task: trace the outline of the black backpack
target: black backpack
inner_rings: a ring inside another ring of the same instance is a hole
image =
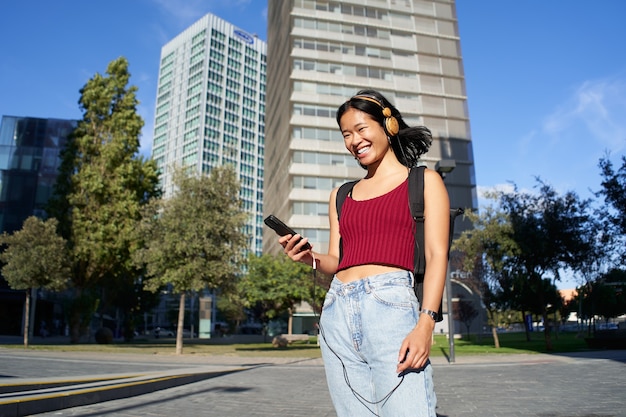
[[[411,214],[416,224],[415,232],[414,236],[415,240],[414,251],[414,272],[415,282],[414,289],[418,300],[422,300],[424,274],[426,265],[424,247],[424,166],[420,166],[411,169],[409,173],[409,205]],[[342,204],[345,200],[358,180],[343,183],[338,190],[336,198],[336,205],[338,218],[339,218]],[[452,241],[454,230],[454,222],[457,216],[463,213],[463,209],[450,209],[450,221],[449,248]],[[443,321],[442,310],[442,303],[440,303],[437,320],[437,322]],[[341,240],[340,241],[340,261],[343,255]]]

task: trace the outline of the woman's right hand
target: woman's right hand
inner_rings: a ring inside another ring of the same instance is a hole
[[[313,260],[312,247],[309,249],[303,250],[304,245],[308,244],[308,239],[298,234],[294,235],[286,235],[279,238],[279,243],[283,246],[285,254],[294,261],[304,263],[311,266],[313,265]]]

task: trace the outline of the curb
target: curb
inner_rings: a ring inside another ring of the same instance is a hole
[[[204,369],[146,373],[141,375],[133,374],[104,375],[95,377],[24,379],[13,380],[8,384],[0,384],[0,417],[15,417],[36,414],[98,403],[123,398],[127,398],[191,383],[249,369],[240,367],[225,367],[222,369],[209,371]]]

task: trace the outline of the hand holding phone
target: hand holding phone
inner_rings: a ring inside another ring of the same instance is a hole
[[[297,234],[293,229],[288,226],[278,218],[272,215],[270,215],[264,219],[265,224],[269,227],[273,229],[279,236],[284,236],[289,234],[293,236],[293,235]],[[311,249],[311,245],[307,242],[300,250],[306,250]],[[302,240],[302,236],[298,242],[298,243]]]

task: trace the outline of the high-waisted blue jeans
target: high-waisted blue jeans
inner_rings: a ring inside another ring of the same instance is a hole
[[[413,275],[406,271],[399,271],[369,277],[345,284],[334,277],[324,303],[320,321],[321,347],[330,394],[338,417],[348,417],[372,415],[390,417],[435,417],[436,400],[430,362],[424,368],[408,372],[403,375],[396,373],[399,350],[404,339],[416,325],[419,317],[419,305],[413,289]]]

